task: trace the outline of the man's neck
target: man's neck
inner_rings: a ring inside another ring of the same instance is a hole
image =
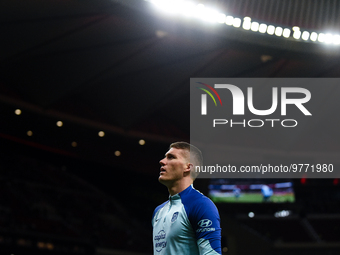
[[[189,187],[189,186],[194,183],[193,182],[192,180],[183,182],[177,183],[175,183],[172,185],[168,187],[168,189],[170,196],[176,195],[177,194]]]

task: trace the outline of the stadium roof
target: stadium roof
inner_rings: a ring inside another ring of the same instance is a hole
[[[340,72],[339,47],[291,40],[234,29],[227,26],[222,27],[195,21],[188,22],[157,13],[147,1],[112,1],[108,0],[82,1],[4,0],[0,9],[1,43],[0,68],[1,139],[33,146],[60,153],[88,158],[104,159],[111,163],[125,165],[132,157],[141,158],[139,140],[144,139],[149,152],[158,152],[158,144],[164,145],[176,140],[189,140],[190,121],[189,81],[191,77],[338,77]],[[334,155],[338,155],[340,147],[332,142],[338,135],[340,122],[338,117],[325,112],[322,119],[314,119],[312,123],[308,123],[303,134],[299,134],[290,145],[308,151],[311,139]],[[338,87],[331,87],[325,94],[324,103],[331,109],[338,108]],[[249,148],[253,142],[247,138],[240,143],[230,143],[231,148],[242,146]],[[118,162],[113,155],[114,150],[121,150],[123,155],[132,154]],[[275,143],[266,143],[266,151],[275,148]],[[63,127],[59,128],[54,124],[59,120],[63,121]],[[22,112],[20,116],[14,115],[14,110],[20,108]],[[98,131],[105,131],[105,137],[98,138]],[[33,137],[26,136],[29,129],[33,132]],[[76,147],[70,146],[73,141],[78,142]],[[310,137],[318,131],[319,137]],[[325,129],[325,123],[333,123]]]

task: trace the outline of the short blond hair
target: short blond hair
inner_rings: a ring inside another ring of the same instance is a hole
[[[197,147],[186,142],[181,142],[183,141],[179,142],[175,142],[170,145],[170,148],[173,148],[185,150],[189,152],[190,156],[190,163],[193,164],[193,169],[195,169],[197,165],[198,166],[202,166],[203,164],[203,158],[202,153]],[[192,171],[191,173],[191,177],[194,179],[198,176],[199,172]]]

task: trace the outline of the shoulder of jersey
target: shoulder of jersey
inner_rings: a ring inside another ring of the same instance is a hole
[[[166,205],[169,201],[168,199],[167,201],[166,201],[160,205],[156,207],[153,213],[152,218],[154,217],[156,213]]]
[[[186,204],[190,206],[203,206],[207,204],[212,204],[214,205],[210,198],[209,198],[203,194],[199,191],[194,188],[193,188],[186,190],[181,195],[182,201]]]

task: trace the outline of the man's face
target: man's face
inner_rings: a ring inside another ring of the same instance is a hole
[[[184,174],[188,172],[189,158],[189,154],[190,153],[185,150],[173,148],[169,148],[171,149],[166,153],[164,158],[160,161],[161,166],[160,171],[159,181],[163,184],[168,184],[174,182],[183,178]],[[190,167],[189,169],[189,174],[190,172]]]

